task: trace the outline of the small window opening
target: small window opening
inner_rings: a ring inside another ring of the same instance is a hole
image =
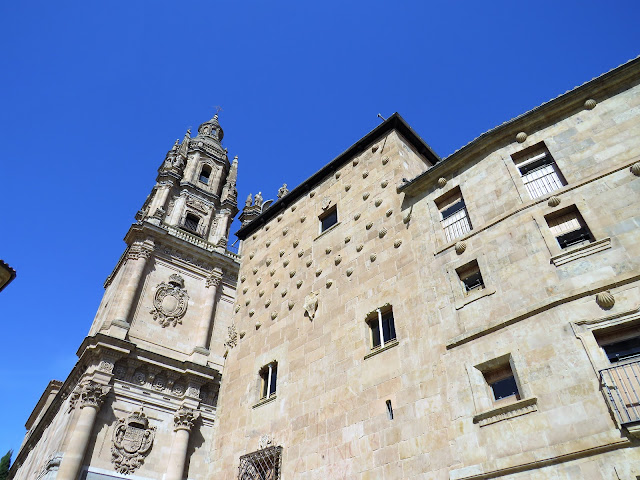
[[[378,309],[375,314],[367,320],[370,329],[372,349],[378,348],[391,341],[396,339],[396,334],[393,313],[391,309],[384,312]]]
[[[260,398],[263,399],[271,397],[276,394],[277,372],[277,362],[273,362],[263,367],[260,371],[261,383]]]
[[[573,246],[589,243],[595,240],[584,220],[574,205],[555,214],[546,216],[545,218],[552,233],[556,238],[560,247],[563,249]]]
[[[389,420],[393,420],[393,415],[394,417],[393,410],[391,400],[386,400],[387,416]]]
[[[203,165],[203,166],[200,173],[199,180],[201,182],[208,185],[210,177],[212,169],[209,165]]]
[[[514,162],[517,166],[524,184],[532,199],[534,199],[561,188],[566,182],[552,156],[543,143],[535,145],[512,156]]]
[[[185,229],[197,234],[198,232],[198,228],[200,220],[201,219],[197,216],[191,213],[187,213],[184,224]]]
[[[456,269],[459,278],[465,294],[469,294],[474,291],[483,289],[485,287],[483,279],[476,259],[460,268]]]
[[[472,227],[469,218],[464,199],[459,188],[457,187],[436,201],[436,205],[441,215],[443,228],[448,242],[460,237],[471,231]]]
[[[506,363],[497,368],[483,372],[486,381],[492,392],[494,401],[502,403],[503,401],[514,400],[520,400],[520,394],[515,376],[510,364]]]
[[[320,227],[321,233],[327,230],[338,222],[337,210],[337,206],[334,205],[333,207],[319,217],[320,223]]]
[[[632,326],[628,326],[624,328],[619,328],[611,329],[601,332],[593,332],[596,340],[607,356],[611,364],[630,359],[637,359],[640,354],[640,324],[635,324]]]

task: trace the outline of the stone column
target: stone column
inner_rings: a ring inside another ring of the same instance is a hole
[[[103,385],[93,381],[89,381],[82,389],[79,400],[80,402],[80,415],[71,436],[68,446],[60,464],[57,476],[57,480],[76,480],[78,478],[87,447],[97,414],[106,396],[110,389],[109,385]]]
[[[221,210],[218,217],[218,222],[217,226],[215,230],[210,236],[210,243],[217,245],[224,238],[224,245],[226,248],[226,241],[228,237],[228,231],[230,227],[230,223],[231,211],[225,208],[226,209]]]
[[[153,248],[144,244],[134,245],[127,256],[127,263],[131,266],[127,276],[122,283],[120,287],[122,291],[120,300],[116,310],[114,321],[128,323],[129,316],[132,309],[136,293],[141,282],[142,276],[147,260],[150,256]]]
[[[158,208],[162,208],[166,210],[166,203],[171,189],[171,185],[166,184],[162,184],[162,185],[158,187],[158,191],[155,196],[149,209],[149,216],[153,216]]]
[[[217,294],[217,290],[220,284],[222,277],[222,271],[216,268],[206,280],[206,288],[209,289],[203,308],[203,313],[198,330],[196,334],[195,342],[196,348],[204,349],[208,349],[211,327],[214,321],[215,309]]]
[[[169,458],[167,472],[163,480],[182,480],[183,478],[190,432],[195,422],[199,416],[199,412],[183,406],[178,410],[174,416],[174,437]]]
[[[166,223],[174,226],[178,226],[183,212],[185,208],[186,202],[186,196],[181,194],[175,201],[171,215],[170,219]]]

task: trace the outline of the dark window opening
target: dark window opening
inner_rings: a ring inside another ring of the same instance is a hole
[[[495,402],[506,400],[504,399],[520,400],[520,394],[515,376],[510,364],[508,363],[488,371],[483,372],[486,381],[491,390]]]
[[[187,230],[197,234],[198,232],[198,227],[200,220],[200,218],[194,214],[188,213],[186,216],[184,224],[184,228]]]
[[[393,420],[393,410],[391,400],[386,400],[387,414],[387,416],[389,420]]]
[[[320,217],[319,218],[321,226],[321,233],[325,231],[334,225],[338,222],[337,212],[337,208],[338,207],[334,206],[327,212]]]
[[[563,249],[573,246],[592,242],[595,240],[584,220],[575,206],[571,206],[551,216],[545,217],[549,227],[552,233],[556,238],[560,247]]]
[[[382,343],[387,343],[392,340],[396,340],[396,334],[394,322],[393,312],[390,310],[381,315],[382,318],[380,320],[378,313],[371,317],[368,321],[371,333],[372,348],[380,347]],[[382,327],[382,340],[380,333],[380,323]]]
[[[615,363],[635,357],[640,356],[640,324],[636,323],[630,326],[628,325],[611,329],[595,331],[594,336],[599,345],[603,350],[611,363]]]
[[[273,396],[276,392],[277,374],[277,361],[262,368],[260,372],[261,382],[261,399]]]
[[[613,363],[635,356],[640,355],[640,336],[602,346],[610,362]]]
[[[465,203],[463,198],[460,198],[457,202],[441,211],[442,219],[446,219],[461,210],[465,208]]]
[[[209,183],[210,176],[212,171],[210,166],[206,165],[204,165],[201,170],[199,178],[200,182],[207,184]]]
[[[584,227],[577,230],[558,236],[557,239],[560,247],[564,249],[574,245],[580,244],[593,241],[591,234],[587,228]]]
[[[456,270],[463,287],[465,293],[469,293],[473,291],[483,289],[484,287],[484,283],[477,261],[475,260]]]

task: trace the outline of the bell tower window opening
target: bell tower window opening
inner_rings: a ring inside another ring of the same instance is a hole
[[[200,173],[199,180],[200,182],[205,184],[209,184],[209,182],[212,170],[210,166],[208,165],[203,165],[201,170]]]
[[[195,234],[199,234],[198,231],[198,227],[200,222],[200,218],[196,215],[191,213],[187,213],[184,223],[184,229],[189,231]]]

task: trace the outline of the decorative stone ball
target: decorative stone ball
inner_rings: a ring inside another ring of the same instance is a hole
[[[349,278],[351,276],[353,272],[353,268],[349,268],[346,270],[346,274]]]
[[[587,99],[584,104],[584,106],[587,110],[591,110],[595,108],[597,104],[597,102],[593,99]]]
[[[633,164],[630,169],[632,173],[636,176],[640,176],[640,162],[637,162]]]
[[[397,239],[396,241],[395,239],[394,246],[395,248],[399,248],[401,246],[402,242],[402,240],[401,239]]]
[[[446,186],[447,182],[446,178],[442,177],[440,177],[437,182],[439,188],[444,188],[442,187]]]
[[[377,255],[374,253],[373,252],[370,256],[370,261],[373,262],[377,259]]]
[[[548,206],[552,207],[556,207],[561,203],[561,199],[558,197],[554,195],[555,196],[551,196],[548,200]]]
[[[383,238],[386,235],[387,231],[385,228],[382,228],[378,233],[379,238]]]
[[[290,301],[289,300],[288,305],[289,310],[290,310],[295,306],[295,302],[294,301]]]
[[[460,241],[455,244],[455,250],[458,255],[462,254],[466,249],[467,247],[467,243],[463,241]]]
[[[274,312],[271,313],[271,319],[274,320],[277,318],[278,314],[278,313],[274,311]]]
[[[339,265],[341,263],[342,259],[343,258],[339,255],[335,257],[334,261],[335,265]]]
[[[608,291],[597,293],[596,298],[596,302],[602,309],[607,310],[611,309],[615,303],[615,299],[613,295]]]
[[[519,143],[523,143],[527,138],[527,134],[524,132],[519,132],[516,136],[516,141]]]

